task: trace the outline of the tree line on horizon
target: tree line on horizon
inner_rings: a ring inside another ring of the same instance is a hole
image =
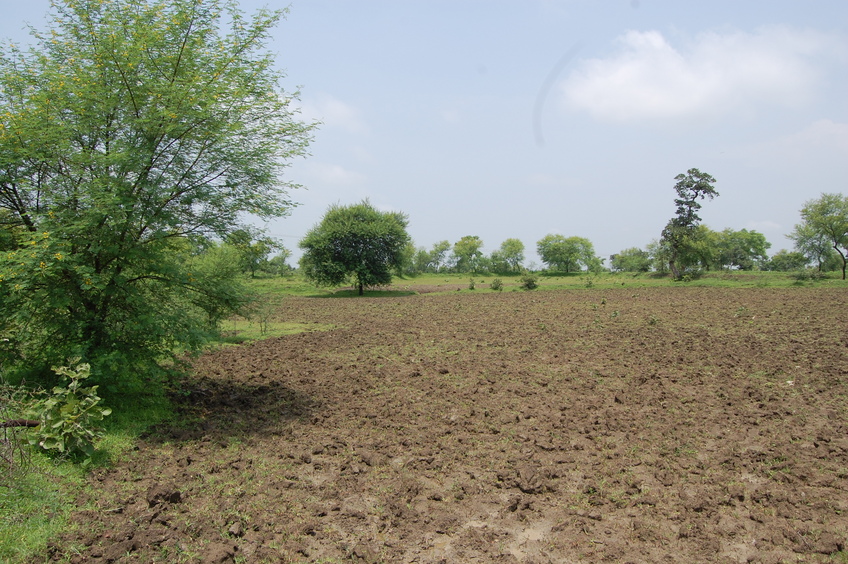
[[[596,255],[591,241],[584,237],[549,234],[537,241],[536,250],[547,272],[564,273],[612,271],[619,272],[671,274],[677,278],[700,271],[726,270],[799,271],[811,266],[820,272],[838,271],[844,267],[845,243],[835,235],[828,235],[827,226],[822,227],[823,218],[839,217],[840,205],[848,225],[848,198],[837,194],[823,194],[821,198],[807,202],[801,212],[802,220],[787,237],[795,243],[795,250],[782,249],[770,257],[767,252],[771,245],[763,234],[753,230],[728,228],[716,231],[701,223],[694,206],[696,195],[690,194],[688,200],[681,200],[677,223],[670,221],[659,238],[653,240],[644,248],[630,247],[610,256],[608,266],[605,259]],[[524,243],[516,238],[508,238],[489,254],[484,253],[484,242],[479,236],[467,235],[452,243],[447,240],[438,241],[429,248],[415,245],[408,236],[396,238],[391,266],[386,267],[381,283],[368,284],[363,277],[362,288],[386,284],[389,274],[408,276],[430,273],[485,274],[511,275],[526,272]],[[316,233],[327,237],[329,215],[356,209],[368,209],[376,223],[387,219],[405,230],[409,218],[404,214],[376,211],[367,200],[350,206],[333,205],[322,223],[311,230],[301,243],[305,253],[299,264],[302,274],[320,285],[342,285],[347,279],[344,261],[350,259],[360,270],[372,261],[356,256],[335,260],[325,252],[334,246],[328,243],[323,248],[325,254],[317,263],[333,264],[333,280],[316,273]],[[291,273],[295,269],[290,267],[280,270],[278,262],[264,270],[269,273]],[[351,236],[350,223],[333,227]],[[335,241],[335,248],[351,248],[356,245]],[[370,234],[360,235],[368,241]],[[683,231],[675,235],[674,228]]]

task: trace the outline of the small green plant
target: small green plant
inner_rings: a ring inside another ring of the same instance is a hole
[[[532,274],[528,273],[519,278],[521,283],[521,287],[526,290],[532,290],[537,288],[538,284],[536,276]]]
[[[88,461],[94,455],[93,441],[103,435],[102,430],[94,425],[112,413],[111,409],[98,405],[102,399],[97,395],[97,386],[81,387],[81,383],[90,376],[90,365],[86,363],[79,363],[79,358],[69,360],[69,366],[53,367],[53,372],[70,380],[66,387],[58,386],[54,387],[51,394],[35,404],[33,410],[40,423],[34,430],[34,435],[29,440],[30,444],[40,446],[45,450],[72,455],[83,455]]]
[[[501,279],[499,278],[495,278],[490,284],[490,289],[491,289],[495,291],[499,291],[499,292],[503,290],[503,283]]]
[[[468,289],[470,290],[474,290],[475,288],[475,281],[473,278],[469,278],[469,282]]]

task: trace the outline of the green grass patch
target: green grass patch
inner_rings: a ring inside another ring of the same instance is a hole
[[[222,336],[219,342],[225,345],[236,345],[248,343],[259,340],[304,332],[327,331],[337,327],[331,324],[284,322],[270,321],[265,323],[241,317],[237,317],[226,321],[222,325]]]
[[[536,273],[538,288],[532,291],[563,289],[602,289],[628,287],[634,288],[678,286],[713,287],[770,287],[775,288],[805,286],[832,287],[847,287],[848,283],[842,280],[839,272],[826,273],[822,276],[808,277],[799,280],[798,273],[758,271],[706,271],[690,277],[685,281],[674,281],[669,274],[654,273],[604,272],[596,274],[586,272],[564,273],[543,271]],[[399,297],[421,293],[473,292],[478,293],[497,292],[489,287],[496,278],[501,280],[501,291],[527,291],[522,289],[521,274],[480,274],[429,273],[395,279],[390,286],[366,291],[365,297]],[[282,298],[286,296],[352,298],[359,297],[357,290],[350,288],[330,289],[316,287],[298,275],[294,274],[286,277],[250,279],[249,287],[260,296],[278,297]],[[469,278],[474,280],[474,289],[469,289]]]
[[[107,467],[121,459],[124,454],[134,447],[140,434],[151,426],[175,416],[164,389],[140,395],[113,397],[106,400],[108,406],[113,408],[112,414],[103,420],[105,434],[95,445],[97,449],[88,466],[77,464],[67,459],[53,457],[35,447],[30,448],[23,464],[12,473],[5,482],[9,487],[0,487],[0,562],[29,562],[39,554],[44,554],[49,541],[72,527],[69,518],[72,512],[92,508],[80,504],[79,499],[97,499],[87,481],[87,473],[93,469]],[[27,437],[22,431],[19,436],[25,443]],[[12,412],[13,417],[20,415]]]
[[[10,487],[0,487],[0,562],[23,562],[44,551],[49,539],[68,529],[68,519],[72,511],[80,509],[75,501],[81,491],[87,488],[84,471],[80,466],[67,462],[57,462],[40,453],[32,456],[27,467],[18,471]]]

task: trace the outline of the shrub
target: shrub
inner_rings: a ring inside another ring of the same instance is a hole
[[[79,358],[70,360],[70,366],[53,367],[53,372],[69,380],[67,387],[54,387],[51,394],[36,403],[33,409],[40,423],[34,430],[34,435],[30,439],[30,444],[40,446],[48,451],[55,450],[62,454],[82,455],[89,460],[94,453],[93,441],[102,436],[102,430],[94,425],[111,413],[111,409],[99,406],[101,399],[97,394],[98,386],[80,387],[81,382],[90,376],[90,365],[85,363],[78,364]]]
[[[503,287],[503,284],[500,278],[495,278],[490,284],[490,289],[494,290],[495,291],[502,291]]]
[[[521,287],[526,290],[532,290],[537,288],[538,284],[536,276],[530,273],[523,275],[520,279]]]

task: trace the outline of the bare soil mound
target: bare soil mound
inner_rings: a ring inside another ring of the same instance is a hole
[[[81,526],[52,547],[54,557],[79,562],[647,562],[830,562],[848,543],[848,327],[844,289],[728,289],[675,287],[634,290],[519,292],[341,299],[291,298],[278,313],[284,321],[336,324],[336,330],[293,335],[215,351],[199,358],[183,407],[186,421],[154,430],[122,463],[91,475],[98,492],[97,509],[77,514]]]

